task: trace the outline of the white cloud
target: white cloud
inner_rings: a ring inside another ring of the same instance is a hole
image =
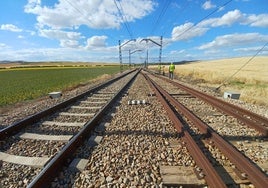
[[[200,50],[211,49],[215,49],[221,47],[226,47],[243,45],[250,44],[256,44],[256,42],[263,43],[266,41],[267,43],[268,41],[268,35],[263,35],[256,33],[250,33],[240,34],[236,33],[236,34],[225,35],[216,37],[214,40],[208,43],[204,44],[197,48]]]
[[[18,35],[19,40],[20,39],[24,39],[25,37],[21,35]]]
[[[79,46],[79,42],[75,40],[60,40],[60,45],[61,47],[70,48],[75,48]]]
[[[262,46],[253,46],[255,47],[250,47],[238,48],[234,49],[234,51],[241,52],[250,52],[255,51],[256,52],[263,48],[264,49],[262,51],[267,53],[268,51],[268,47],[262,48],[264,47]]]
[[[248,53],[246,54],[250,53],[252,54],[258,52],[259,52],[259,55],[268,55],[268,48],[266,45],[263,49],[263,46],[255,46],[251,47],[237,48],[233,50],[237,53]],[[261,51],[259,50],[262,49]]]
[[[196,25],[194,25],[194,23],[189,22],[179,26],[174,27],[172,31],[172,39],[173,41],[184,40],[188,40],[195,37],[204,35],[211,27],[231,26],[235,24],[241,24],[245,25],[245,24],[256,27],[268,27],[268,14],[252,15],[247,15],[236,9],[235,10],[227,12],[227,13],[220,17],[207,19],[203,21]]]
[[[107,38],[107,36],[94,36],[92,37],[87,39],[87,43],[86,48],[88,49],[97,48],[101,48],[106,47],[106,43],[105,42]]]
[[[35,31],[27,30],[26,31],[26,32],[30,33],[31,37],[32,36],[36,35],[36,32]]]
[[[182,40],[186,40],[190,39],[194,37],[201,36],[209,29],[207,28],[194,26],[194,24],[192,23],[186,23],[184,24],[173,28],[172,33],[172,40],[175,41]]]
[[[2,43],[0,43],[0,49],[6,48],[8,46],[6,44]]]
[[[211,9],[216,7],[216,5],[213,5],[210,0],[206,1],[202,6],[202,8],[206,10]]]
[[[33,48],[31,49],[22,49],[18,50],[8,49],[3,53],[0,52],[0,59],[6,59],[6,57],[9,57],[8,61],[9,60],[15,60],[36,61],[67,61],[65,60],[71,61],[75,61],[96,62],[118,62],[118,55],[113,54],[115,53],[105,55],[103,52],[97,53],[90,53],[92,52],[83,48],[77,48],[73,49],[69,48]]]
[[[80,38],[81,36],[81,34],[77,32],[69,32],[58,30],[53,30],[43,29],[45,30],[40,30],[40,35],[48,38],[61,39],[69,39],[76,40]]]
[[[261,14],[259,15],[252,15],[248,16],[247,21],[246,19],[246,23],[250,24],[251,26],[260,27],[268,27],[268,14]]]
[[[186,52],[186,50],[172,50],[174,51],[170,51],[170,55],[175,55],[182,54]]]
[[[193,24],[195,23],[189,23],[189,22],[179,26],[174,27],[172,31],[172,38],[174,41],[183,40],[188,40],[195,37],[204,35],[209,29],[209,27],[213,27],[226,26],[224,25],[230,26],[235,23],[238,22],[244,22],[245,20],[245,16],[238,10],[233,10],[235,11],[230,11],[225,14],[221,17],[217,18],[211,18],[203,21],[196,25]]]
[[[45,30],[40,30],[40,36],[41,36],[52,39],[56,39],[60,41],[60,46],[65,47],[67,47],[74,48],[79,46],[78,40],[81,38],[82,38],[81,33],[75,32],[70,32],[58,30],[51,30],[43,29]]]
[[[0,28],[1,30],[5,30],[15,32],[22,32],[22,29],[21,29],[16,26],[12,24],[2,24]]]
[[[34,14],[37,16],[37,28],[39,31],[39,36],[59,40],[61,47],[69,47],[74,48],[79,46],[79,39],[86,38],[77,32],[67,32],[66,29],[71,30],[77,30],[81,25],[85,25],[91,28],[98,29],[106,29],[110,28],[115,29],[119,29],[124,21],[131,22],[132,22],[145,16],[152,12],[157,4],[154,0],[120,0],[120,4],[119,7],[123,9],[124,19],[123,21],[121,15],[118,10],[114,1],[108,0],[92,0],[90,1],[86,0],[72,1],[60,0],[52,6],[42,6],[41,0],[28,0],[27,4],[24,8],[24,12]],[[106,47],[105,41],[108,37],[100,36],[95,36],[88,39],[86,42],[85,48],[98,49]],[[119,1],[116,1],[118,5]]]
[[[198,25],[203,27],[206,26],[216,27],[223,26],[230,26],[237,23],[240,24],[245,25],[249,25],[253,27],[268,27],[268,14],[262,14],[258,15],[252,14],[251,15],[243,14],[240,10],[234,9],[236,10],[230,11],[228,12],[221,17],[217,18],[212,18],[205,20],[198,24]]]
[[[5,53],[0,53],[0,59],[5,59],[6,56],[11,58],[8,60],[16,60],[35,61],[40,61],[40,60],[44,61],[48,60],[48,61],[67,60],[72,60],[76,58],[75,55],[79,53],[79,51],[76,51],[72,49],[72,51],[69,50],[71,49],[59,48],[58,49],[52,48],[34,48],[32,49],[28,48],[30,49],[11,50],[13,49],[5,51]]]
[[[237,10],[230,11],[225,14],[221,17],[217,18],[212,18],[205,20],[198,24],[198,25],[203,27],[206,26],[216,27],[223,26],[230,26],[235,23],[244,22],[246,18],[246,16],[242,14],[239,10],[235,9]]]
[[[26,12],[29,12],[27,11],[32,12],[38,12],[39,11],[38,8],[40,8],[41,2],[41,0],[28,0],[28,2],[26,6],[24,7]]]
[[[244,17],[242,13],[238,10],[233,10],[235,11],[230,11],[225,14],[220,18],[216,20],[216,22],[211,24],[211,26],[215,27],[225,25],[229,26],[233,24],[238,22],[243,21]]]
[[[42,28],[46,26],[56,29],[77,27],[81,25],[86,25],[91,28],[119,28],[123,22],[115,4],[114,1],[108,0],[101,0],[87,1],[89,0],[71,1],[59,0],[59,3],[54,5],[53,7],[42,7],[40,0],[28,0],[28,3],[25,7],[25,12],[35,14],[37,15],[38,26]],[[156,4],[151,0],[121,0],[120,2],[122,7],[124,11],[124,16],[128,22],[130,22],[143,17],[152,12]]]
[[[154,9],[157,4],[154,1],[150,0],[121,0],[121,4],[124,12],[124,16],[126,17],[126,21],[133,21],[136,19],[140,19],[145,16],[151,13]]]

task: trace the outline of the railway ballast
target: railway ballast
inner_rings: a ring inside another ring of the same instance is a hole
[[[231,115],[203,100],[198,98],[198,94],[189,93],[188,89],[178,88],[179,81],[171,82],[164,77],[141,71],[122,89],[119,81],[112,85],[106,85],[104,89],[89,92],[78,100],[54,111],[45,117],[26,125],[22,123],[24,127],[21,132],[7,131],[2,136],[0,151],[13,155],[37,157],[49,157],[43,166],[36,167],[25,164],[15,164],[4,161],[0,164],[1,187],[8,187],[108,187],[193,187],[262,187],[267,185],[267,136],[263,130],[267,129],[264,116],[263,127],[256,127],[247,125],[247,121],[242,121],[238,118]],[[72,154],[61,161],[68,150],[66,144],[71,146]],[[110,100],[117,90],[121,90],[116,99],[112,101]],[[75,137],[84,140],[80,143],[73,141]],[[105,107],[107,101],[112,102],[110,107]],[[55,173],[48,173],[55,168]],[[253,121],[259,122],[262,120],[254,119]],[[61,140],[54,139],[62,136]],[[14,136],[6,137],[10,133]],[[39,134],[43,135],[42,140]]]

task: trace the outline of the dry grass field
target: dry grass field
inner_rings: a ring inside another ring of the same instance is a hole
[[[225,91],[235,91],[241,93],[240,99],[246,102],[261,105],[268,106],[268,56],[264,57],[256,57],[249,62],[250,57],[237,58],[216,60],[206,61],[202,61],[180,65],[176,65],[175,73],[174,74],[178,77],[187,77],[194,81],[198,84],[216,88],[221,86],[219,90],[222,94]],[[165,72],[168,72],[168,66],[165,66]]]

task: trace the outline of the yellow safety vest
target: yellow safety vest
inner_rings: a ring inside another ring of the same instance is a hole
[[[172,64],[169,66],[169,71],[172,72],[174,72],[175,68],[175,66],[176,65]]]

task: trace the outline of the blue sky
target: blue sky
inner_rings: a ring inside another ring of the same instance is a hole
[[[2,0],[0,4],[0,60],[48,61],[76,61],[99,62],[119,62],[118,40],[121,42],[123,63],[128,63],[129,51],[131,52],[131,59],[133,63],[145,62],[148,49],[149,62],[158,62],[160,37],[163,36],[162,47],[162,62],[189,60],[205,60],[237,57],[252,56],[268,42],[268,0],[262,0],[146,0],[19,0]],[[268,44],[258,55],[268,55]],[[146,41],[142,39],[151,39]]]

